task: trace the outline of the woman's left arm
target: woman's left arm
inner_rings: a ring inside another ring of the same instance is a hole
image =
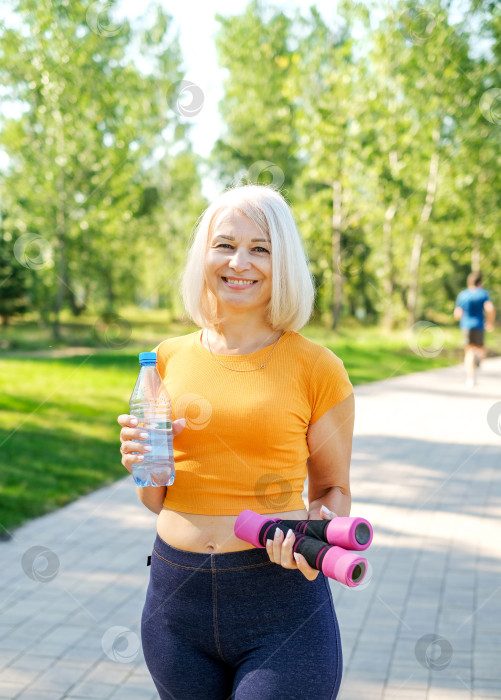
[[[308,462],[308,481],[309,519],[329,519],[335,515],[346,516],[350,513],[351,499],[349,477],[354,420],[354,398],[352,393],[338,404],[331,408],[317,421],[308,427],[307,438],[310,455]],[[314,580],[320,572],[310,566],[302,554],[292,552],[294,537],[285,537],[281,531],[277,529],[277,539],[267,541],[266,547],[270,560],[288,569],[298,568],[308,580]],[[321,512],[322,505],[332,513]]]
[[[317,421],[308,427],[307,439],[310,455],[308,462],[308,487],[309,519],[322,519],[320,510],[323,505],[336,515],[341,516],[349,516],[351,505],[350,478],[349,478],[354,422],[354,395],[351,394],[342,401],[330,409]]]

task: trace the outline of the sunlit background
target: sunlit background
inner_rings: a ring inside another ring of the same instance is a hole
[[[167,309],[175,319],[183,317],[178,285],[190,234],[201,211],[223,188],[248,181],[278,187],[292,204],[306,246],[317,290],[315,321],[335,327],[344,317],[392,328],[422,321],[449,323],[454,303],[469,271],[482,271],[495,301],[498,297],[499,237],[499,150],[501,130],[499,72],[499,10],[491,2],[401,2],[345,3],[186,2],[181,5],[58,1],[34,9],[26,2],[4,4],[0,141],[2,239],[5,244],[3,321],[31,312],[52,329],[55,341],[61,340],[60,314],[95,312],[106,322],[129,306]]]

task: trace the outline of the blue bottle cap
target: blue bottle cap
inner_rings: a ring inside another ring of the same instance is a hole
[[[157,360],[157,356],[156,352],[143,352],[139,354],[139,362],[141,366],[152,366],[156,365]]]

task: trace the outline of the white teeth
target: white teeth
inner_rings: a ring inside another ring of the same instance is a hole
[[[247,286],[251,285],[255,282],[254,281],[244,280],[238,279],[226,278],[227,282],[231,284],[236,284],[242,286]]]

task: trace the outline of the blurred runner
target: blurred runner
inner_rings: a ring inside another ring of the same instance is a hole
[[[467,279],[467,288],[458,294],[454,311],[454,317],[460,324],[462,330],[465,353],[464,361],[466,374],[466,384],[469,388],[475,385],[475,372],[481,361],[486,355],[484,344],[484,330],[492,331],[494,326],[495,310],[488,293],[482,286],[482,277],[480,273],[471,273]]]

